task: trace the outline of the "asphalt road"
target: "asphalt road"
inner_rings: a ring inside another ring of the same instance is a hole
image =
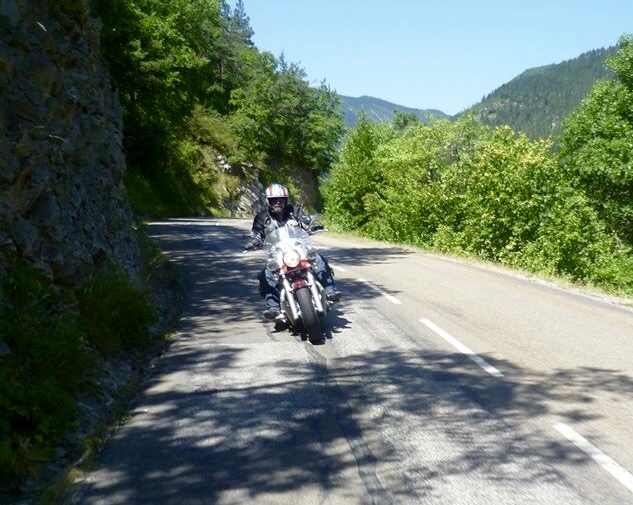
[[[326,319],[326,344],[314,347],[288,331],[277,332],[259,315],[264,306],[258,294],[256,276],[264,261],[263,253],[242,254],[250,220],[175,220],[149,225],[150,232],[182,270],[187,296],[185,311],[172,346],[135,404],[131,417],[102,452],[97,467],[78,488],[72,503],[91,505],[142,504],[252,504],[548,504],[633,504],[633,310],[625,305],[475,263],[445,258],[411,249],[322,234],[312,240],[333,265],[344,299]]]

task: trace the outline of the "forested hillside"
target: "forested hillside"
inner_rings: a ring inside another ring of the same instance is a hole
[[[612,77],[613,73],[606,64],[606,58],[615,52],[615,47],[607,49],[597,49],[561,63],[528,69],[507,83],[485,96],[482,101],[466,110],[456,116],[473,115],[479,121],[490,126],[508,125],[515,130],[526,133],[530,138],[543,138],[561,133],[563,121],[588,93],[597,81]],[[450,118],[447,114],[437,110],[415,109],[392,103],[372,97],[352,97],[340,96],[344,109],[345,127],[355,127],[361,112],[372,122],[393,121],[396,111],[402,114],[413,115],[423,122],[428,122],[434,118]]]
[[[483,98],[481,102],[467,110],[462,114],[472,114],[482,123],[492,126],[508,125],[517,131],[523,132],[532,138],[543,138],[553,134],[561,134],[563,121],[588,93],[597,81],[612,77],[613,73],[606,64],[606,58],[615,52],[615,48],[597,49],[583,54],[576,58],[556,64],[529,69]]]

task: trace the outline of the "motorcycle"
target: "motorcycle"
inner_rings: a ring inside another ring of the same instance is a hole
[[[305,229],[291,221],[268,230],[263,246],[267,253],[266,267],[277,280],[281,313],[276,322],[282,325],[287,324],[302,332],[302,339],[308,338],[313,345],[323,343],[325,339],[322,329],[322,322],[330,308],[332,303],[327,298],[324,287],[314,274],[319,261],[323,261],[315,248],[310,244],[309,235],[323,231],[323,227],[314,223],[314,218],[311,218]]]

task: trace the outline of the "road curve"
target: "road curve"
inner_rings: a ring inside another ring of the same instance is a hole
[[[90,505],[105,504],[432,504],[633,504],[633,422],[633,311],[625,305],[486,266],[369,241],[322,234],[312,239],[333,265],[344,299],[327,317],[325,345],[313,346],[287,331],[277,332],[259,315],[264,306],[257,292],[256,276],[264,261],[263,253],[241,254],[251,222],[245,220],[197,219],[151,223],[147,229],[182,271],[187,296],[185,310],[172,345],[136,402],[129,420],[114,436],[72,498],[73,503]]]

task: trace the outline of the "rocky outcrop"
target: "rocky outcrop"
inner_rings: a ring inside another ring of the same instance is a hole
[[[99,58],[99,24],[91,17],[85,0],[1,0],[0,5],[0,147],[0,276],[14,259],[22,258],[39,267],[57,283],[75,286],[97,265],[111,259],[133,274],[137,274],[139,257],[132,217],[122,180],[125,164],[122,148],[122,124],[120,107],[110,83],[110,77]]]

